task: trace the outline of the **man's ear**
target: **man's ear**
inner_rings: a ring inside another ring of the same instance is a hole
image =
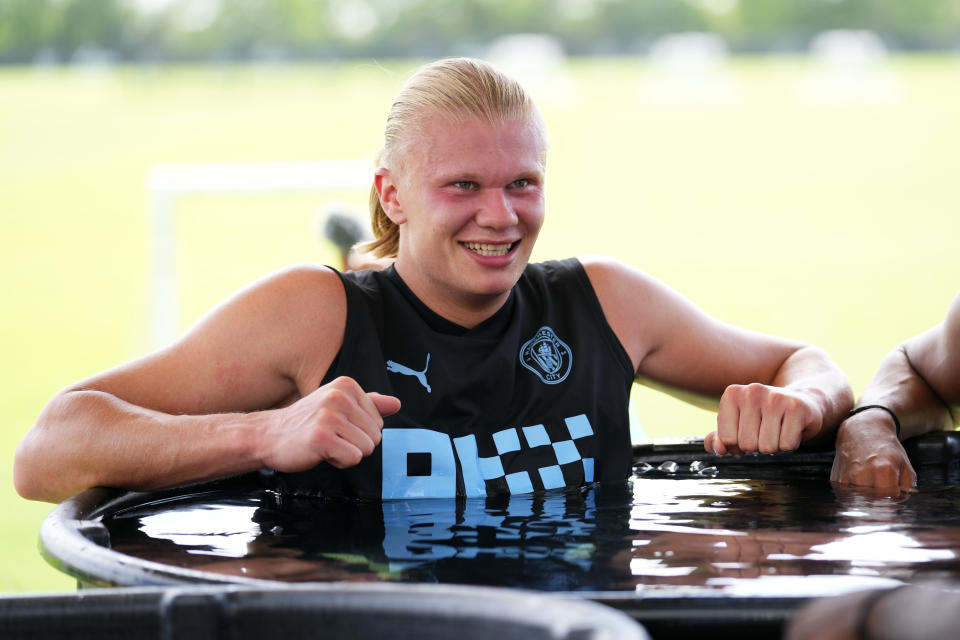
[[[389,219],[397,225],[403,224],[406,220],[405,214],[399,200],[399,190],[393,175],[388,168],[378,168],[375,173],[374,180],[374,184],[380,200],[381,206]]]

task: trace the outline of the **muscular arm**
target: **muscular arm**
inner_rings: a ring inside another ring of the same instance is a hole
[[[145,490],[197,481],[270,466],[291,471],[309,468],[323,459],[342,467],[355,463],[379,442],[380,413],[397,409],[397,399],[363,392],[353,380],[343,379],[318,387],[342,340],[345,320],[345,299],[341,283],[333,272],[313,267],[297,267],[271,276],[248,287],[218,306],[174,345],[70,387],[53,398],[17,448],[14,471],[16,489],[26,498],[56,501],[95,485]]]
[[[638,379],[703,406],[717,407],[719,428],[704,439],[707,450],[719,453],[750,451],[772,452],[795,449],[804,441],[828,437],[852,404],[853,396],[845,376],[820,349],[734,327],[710,317],[674,291],[649,276],[613,260],[593,257],[582,260],[610,324],[632,359]]]
[[[888,407],[896,413],[901,424],[901,439],[936,430],[951,428],[960,420],[960,294],[954,300],[944,321],[927,331],[908,340],[888,354],[862,394],[857,406],[880,405]],[[867,410],[847,419],[838,431],[832,480],[841,483],[907,490],[915,484],[916,475],[896,434],[892,418],[883,410]]]
[[[957,627],[960,622],[959,608],[950,604],[960,605],[960,593],[953,584],[932,582],[904,585],[898,589],[871,590],[818,598],[795,610],[788,621],[784,636],[786,640],[882,640],[910,638],[922,638],[926,640],[950,640],[957,637]]]

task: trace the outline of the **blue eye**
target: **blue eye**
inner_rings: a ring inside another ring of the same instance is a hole
[[[528,179],[519,179],[512,182],[507,186],[510,188],[522,188],[527,186],[532,182]]]
[[[452,184],[459,189],[466,190],[472,190],[476,188],[476,183],[471,181],[457,181]]]

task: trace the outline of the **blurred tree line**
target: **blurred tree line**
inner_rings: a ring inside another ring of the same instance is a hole
[[[428,57],[476,53],[493,39],[509,33],[535,33],[555,36],[569,55],[642,53],[659,35],[681,31],[711,31],[724,36],[733,52],[804,50],[811,37],[822,30],[840,28],[873,30],[893,49],[960,49],[960,0],[0,0],[0,63],[90,61],[147,62],[267,59],[328,59],[358,57]]]

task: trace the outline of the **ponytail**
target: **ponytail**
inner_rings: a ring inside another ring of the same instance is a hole
[[[375,239],[360,246],[359,251],[366,253],[370,253],[379,258],[396,258],[399,244],[399,228],[386,214],[380,202],[379,196],[375,184],[370,187],[369,206],[371,217],[371,226]]]

